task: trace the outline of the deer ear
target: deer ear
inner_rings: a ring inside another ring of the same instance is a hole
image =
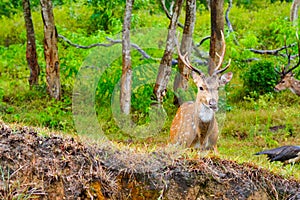
[[[233,77],[233,73],[231,72],[229,72],[224,74],[220,77],[219,82],[221,86],[223,86],[229,82],[232,78]]]

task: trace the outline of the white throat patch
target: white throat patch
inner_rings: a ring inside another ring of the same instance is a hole
[[[214,111],[210,108],[202,103],[201,103],[199,115],[200,120],[204,122],[208,122],[212,120],[214,115]]]

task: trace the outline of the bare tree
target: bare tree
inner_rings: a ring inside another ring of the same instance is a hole
[[[52,5],[52,1],[50,0],[40,0],[42,12],[42,16],[44,25],[44,53],[46,64],[46,76],[47,90],[50,96],[58,100],[61,98],[61,93],[60,72],[60,67],[58,54],[57,39],[57,31],[55,27],[53,11]]]
[[[196,0],[187,0],[186,3],[186,12],[185,21],[180,51],[184,54],[186,54],[187,52],[188,58],[191,53],[192,47],[192,37],[194,29],[196,16]],[[175,79],[174,86],[174,90],[176,93],[179,89],[186,90],[188,86],[188,82],[190,71],[180,59],[178,61],[178,66],[180,74],[177,74]],[[176,105],[180,105],[183,103],[179,96],[175,97],[174,102]]]
[[[31,15],[30,5],[30,1],[28,0],[23,0],[23,10],[25,22],[27,39],[26,50],[26,57],[30,73],[29,79],[28,79],[30,87],[35,86],[33,85],[38,85],[38,80],[40,69],[37,58],[36,48],[35,35],[34,28]]]
[[[171,74],[171,66],[173,50],[175,45],[176,30],[181,9],[182,8],[183,0],[176,0],[175,6],[172,15],[169,26],[168,34],[167,39],[165,51],[160,63],[159,70],[154,89],[154,93],[158,102],[158,103],[162,103],[163,99],[164,95],[165,97],[167,85]]]
[[[211,33],[210,46],[209,57],[210,55],[209,62],[209,74],[212,75],[216,66],[215,67],[215,63],[219,63],[219,57],[221,56],[222,48],[223,50],[222,36],[221,32],[224,32],[224,19],[223,10],[224,0],[211,0],[210,3],[211,3],[210,8],[211,6]]]
[[[122,70],[121,85],[120,98],[120,102],[121,112],[128,115],[130,113],[131,101],[131,96],[132,74],[131,60],[130,51],[130,46],[131,48],[130,39],[130,34],[131,18],[133,2],[135,0],[126,0],[126,6],[125,10],[123,26],[122,41]]]

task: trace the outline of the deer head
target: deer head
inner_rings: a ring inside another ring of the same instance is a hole
[[[223,32],[221,32],[222,38],[223,47],[222,50],[222,54],[218,57],[220,57],[219,62],[216,66],[214,73],[210,76],[206,76],[203,72],[196,68],[191,65],[188,58],[186,53],[184,57],[180,52],[178,45],[177,44],[177,49],[179,57],[185,65],[187,67],[191,70],[192,70],[192,77],[198,89],[196,101],[196,103],[200,103],[206,107],[214,111],[218,111],[218,101],[219,97],[218,90],[220,86],[224,86],[227,83],[232,79],[233,73],[231,72],[226,73],[222,75],[221,74],[225,71],[227,70],[230,65],[230,63],[231,59],[225,68],[221,69],[220,69],[222,65],[224,59],[226,46],[224,37]]]

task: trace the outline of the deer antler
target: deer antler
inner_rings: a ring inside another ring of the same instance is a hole
[[[222,52],[221,56],[217,53],[216,53],[219,58],[219,62],[215,69],[215,70],[219,70],[219,69],[221,66],[223,62],[225,54],[226,48],[225,40],[224,35],[222,29],[221,31],[222,42],[223,44]]]
[[[221,56],[217,54],[217,55],[219,58],[219,62],[215,69],[214,73],[212,74],[219,74],[223,72],[228,69],[229,65],[230,67],[231,60],[229,60],[228,64],[223,69],[219,69],[221,66],[223,62],[225,54],[226,48],[225,40],[224,36],[223,31],[221,31],[222,41],[223,45],[222,52]],[[201,70],[200,70],[192,66],[189,61],[188,57],[188,53],[187,53],[183,56],[180,51],[178,41],[176,37],[175,42],[177,47],[178,55],[179,57],[186,66],[190,69],[201,75],[202,74]]]
[[[178,41],[176,37],[175,41],[178,53],[178,55],[180,59],[185,65],[186,66],[193,71],[199,74],[199,75],[203,74],[202,71],[192,66],[189,61],[188,56],[188,52],[186,52],[184,56],[182,55],[180,51]]]
[[[286,73],[290,65],[291,61],[291,55],[288,51],[286,40],[286,36],[284,36],[285,45],[285,49],[288,60],[288,64],[286,66],[282,67],[282,72],[280,73],[284,76],[286,74],[288,73]]]
[[[286,43],[286,37],[284,38],[285,42],[285,47],[286,53],[288,60],[288,61],[287,65],[283,66],[281,72],[279,72],[275,67],[275,72],[277,72],[282,77],[283,77],[287,74],[291,72],[300,65],[300,43],[298,35],[298,33],[296,33],[297,42],[298,48],[298,61],[296,65],[289,69],[289,67],[291,63],[291,55],[292,54],[288,53],[288,47]]]
[[[296,32],[297,43],[298,47],[298,60],[297,64],[287,71],[284,73],[287,74],[291,72],[300,65],[300,45],[298,33]],[[289,59],[289,64],[290,62],[290,57]]]
[[[218,74],[222,73],[228,69],[231,63],[231,59],[229,59],[229,61],[227,65],[222,69],[214,71],[214,74]]]
[[[230,67],[231,60],[229,60],[228,64],[223,69],[219,69],[223,63],[224,58],[226,50],[226,45],[224,35],[222,30],[221,33],[222,39],[223,49],[222,47],[222,52],[221,56],[217,54],[217,55],[219,58],[219,62],[215,69],[214,73],[212,74],[219,74],[223,72],[228,69],[229,65]]]

